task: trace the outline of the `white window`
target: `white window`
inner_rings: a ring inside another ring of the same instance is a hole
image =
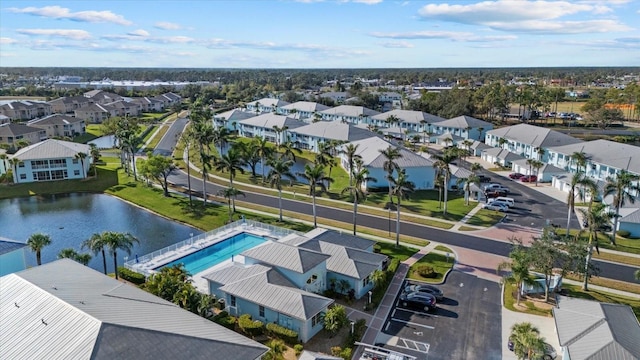
[[[26,180],[27,176],[26,178],[26,174],[20,174],[20,179],[22,180]]]
[[[230,306],[235,307],[236,305],[236,297],[232,295],[230,297]]]
[[[263,318],[265,317],[265,310],[264,306],[259,306],[259,316]]]
[[[80,170],[74,170],[74,176],[79,176],[80,174]]]

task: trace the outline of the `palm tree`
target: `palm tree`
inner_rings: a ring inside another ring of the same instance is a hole
[[[434,164],[434,168],[435,166],[437,172],[443,179],[443,185],[442,187],[444,191],[443,215],[447,215],[448,192],[449,184],[449,180],[451,175],[451,171],[449,166],[452,161],[451,156],[444,155],[446,156],[438,157]]]
[[[328,179],[331,178],[332,169],[336,164],[336,160],[332,153],[335,148],[335,144],[328,142],[322,142],[319,147],[320,147],[319,151],[316,155],[315,159],[315,163],[324,167],[329,167]],[[327,181],[326,188],[327,190],[330,189],[330,185],[331,181]]]
[[[228,128],[224,127],[220,127],[216,129],[214,129],[211,133],[211,137],[213,144],[218,146],[219,148],[219,154],[222,154],[224,146],[229,142],[229,139],[231,135],[231,133]]]
[[[477,139],[481,142],[484,142],[484,140],[482,136],[482,134],[485,129],[482,127],[478,127],[479,137],[479,139]]]
[[[413,182],[409,181],[405,169],[403,169],[398,172],[397,176],[393,181],[393,193],[396,197],[397,201],[396,214],[396,247],[399,247],[400,216],[400,207],[402,199],[407,199],[410,193],[411,193],[415,190],[415,186]]]
[[[94,168],[94,175],[97,179],[98,174],[97,171],[97,162],[98,162],[101,155],[100,151],[96,145],[92,143],[88,145],[90,145],[90,153],[92,160]]]
[[[289,179],[290,184],[295,180],[295,176],[291,173],[290,169],[293,164],[293,160],[286,159],[281,157],[281,158],[274,159],[270,160],[268,164],[271,168],[267,176],[270,186],[277,188],[279,195],[279,221],[282,222],[283,221],[282,214],[282,183],[285,177]]]
[[[8,160],[12,168],[13,181],[14,183],[18,183],[18,179],[19,179],[17,172],[17,169],[19,165],[22,161],[19,159],[15,157],[13,157]]]
[[[366,200],[367,194],[363,188],[365,183],[378,181],[374,178],[369,176],[369,172],[367,168],[359,167],[356,172],[353,173],[353,183],[341,190],[341,194],[349,193],[353,200],[353,234],[356,235],[357,213],[357,209],[358,203],[362,202]]]
[[[361,155],[357,154],[358,150],[359,144],[354,144],[350,143],[345,145],[342,151],[346,155],[347,159],[348,168],[347,170],[349,173],[349,185],[352,186],[352,179],[355,172],[353,166],[354,168],[354,162],[357,158],[361,159]]]
[[[180,143],[184,146],[186,155],[186,161],[187,179],[189,202],[190,207],[193,205],[192,198],[191,182],[190,169],[190,148],[193,143],[194,139],[194,135],[192,131],[193,128],[189,126],[180,136]]]
[[[514,324],[511,329],[511,333],[509,339],[514,343],[514,352],[519,359],[532,359],[535,354],[544,352],[544,338],[540,337],[540,333],[539,329],[528,322]]]
[[[531,260],[525,248],[519,244],[516,244],[511,252],[510,251],[509,257],[511,261],[507,262],[503,262],[498,265],[497,270],[499,272],[503,270],[511,270],[509,274],[505,277],[505,281],[515,284],[517,293],[516,298],[516,305],[520,304],[523,283],[528,284],[533,281],[529,271]]]
[[[482,165],[481,165],[478,163],[472,163],[470,167],[470,171],[475,174],[477,174],[478,171],[482,169]]]
[[[105,244],[105,239],[103,236],[104,233],[100,234],[101,233],[94,233],[90,238],[82,242],[81,247],[90,250],[95,255],[101,253],[102,255],[104,274],[107,275],[107,268],[105,250],[106,242]]]
[[[85,170],[84,162],[87,156],[87,154],[83,152],[79,152],[75,154],[74,158],[79,160],[82,168],[82,177],[85,178],[87,177]]]
[[[546,153],[545,149],[541,147],[538,147],[535,149],[538,155],[538,159],[536,160],[542,161],[543,158]]]
[[[334,180],[327,176],[326,177],[324,170],[324,166],[317,164],[312,165],[306,164],[303,172],[296,173],[297,175],[307,180],[309,184],[310,192],[311,197],[312,195],[312,207],[314,227],[317,227],[316,210],[316,197],[317,187],[320,187],[320,192],[325,192],[327,189],[325,185],[325,180],[328,184]]]
[[[79,253],[72,248],[66,248],[61,250],[58,254],[58,259],[67,258],[71,259],[84,265],[87,266],[92,257],[90,254],[83,254]]]
[[[46,246],[51,245],[51,240],[50,236],[45,234],[39,233],[34,233],[29,237],[27,241],[27,245],[30,249],[36,253],[36,257],[37,265],[41,265],[41,250]]]
[[[469,206],[471,187],[472,184],[476,184],[476,186],[480,187],[480,178],[476,175],[472,173],[471,175],[466,178],[459,178],[457,181],[458,186],[462,185],[465,195],[465,205]]]
[[[265,175],[265,169],[266,161],[265,159],[272,155],[274,149],[270,146],[268,141],[266,138],[258,136],[253,139],[256,144],[258,154],[261,158],[262,178],[264,183]]]
[[[539,185],[538,184],[539,178],[539,169],[543,167],[544,165],[544,163],[538,160],[533,160],[531,164],[536,173],[536,177],[535,186]]]
[[[282,152],[282,156],[291,159],[294,163],[296,160],[296,154],[300,155],[301,153],[302,155],[302,150],[295,146],[295,144],[289,140],[287,140],[278,146],[279,150]]]
[[[236,212],[235,201],[238,195],[245,196],[245,193],[233,187],[229,187],[229,188],[222,189],[218,191],[218,195],[223,197],[227,199],[228,200],[229,212],[229,219],[231,222],[232,218],[232,214]]]
[[[378,150],[385,158],[383,165],[383,170],[387,172],[388,191],[389,201],[390,204],[393,204],[392,191],[392,183],[393,175],[394,171],[401,169],[395,160],[402,158],[402,155],[399,148],[395,148],[389,145],[386,149]]]
[[[586,165],[589,158],[587,156],[584,152],[575,152],[570,155],[570,157],[574,163],[575,161],[576,167],[576,171],[579,172],[580,168],[584,168],[585,174],[586,172]]]
[[[586,178],[583,172],[580,171],[573,174],[571,179],[570,186],[570,190],[567,197],[568,212],[567,217],[566,232],[567,238],[569,235],[571,216],[575,210],[575,197],[579,195],[582,200],[583,196],[583,192],[577,191],[580,185],[584,184]]]
[[[583,290],[588,291],[588,286],[589,272],[593,249],[595,248],[599,254],[598,239],[598,234],[603,232],[603,226],[607,224],[614,215],[612,212],[605,211],[607,205],[600,203],[593,206],[591,210],[587,211],[583,209],[579,209],[585,220],[586,220],[587,226],[585,230],[588,234],[587,255],[585,265],[585,271],[583,285]]]
[[[271,126],[276,134],[276,145],[279,146],[280,142],[281,134],[283,134],[287,129],[288,131],[288,126],[284,125],[285,126],[280,127],[276,125]]]
[[[620,208],[625,205],[628,200],[631,204],[635,203],[635,196],[640,193],[640,187],[638,183],[640,176],[630,173],[625,170],[621,170],[615,177],[608,177],[604,189],[604,196],[613,196],[612,204],[615,208],[615,213],[614,222],[611,239],[611,241],[615,246],[615,235],[617,230]]]
[[[107,231],[103,233],[104,242],[105,245],[110,251],[113,256],[114,264],[115,278],[118,279],[117,254],[117,250],[121,250],[126,251],[130,256],[134,243],[139,243],[139,240],[129,233],[123,233]]]
[[[240,151],[238,151],[236,147],[232,147],[226,154],[222,155],[218,158],[214,158],[214,166],[216,171],[223,172],[229,172],[229,186],[233,188],[233,180],[236,176],[236,172],[240,171],[243,175],[245,171],[243,167],[245,161],[242,159]]]

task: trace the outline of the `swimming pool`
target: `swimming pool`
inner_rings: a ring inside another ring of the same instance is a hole
[[[252,248],[267,241],[264,237],[244,232],[209,246],[154,269],[154,270],[179,264],[183,264],[185,269],[192,275],[205,270],[216,265],[237,255],[248,249]]]

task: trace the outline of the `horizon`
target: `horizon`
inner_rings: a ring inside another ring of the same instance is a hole
[[[528,1],[497,0],[493,1],[435,1],[344,0],[214,1],[149,2],[145,1],[31,1],[5,0],[1,6],[2,22],[0,29],[0,67],[43,68],[50,67],[180,69],[281,69],[467,69],[614,67],[636,67],[640,62],[640,37],[635,26],[640,9],[640,2],[627,0]]]

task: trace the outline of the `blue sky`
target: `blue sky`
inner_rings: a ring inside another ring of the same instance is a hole
[[[446,1],[331,0],[147,1],[55,1],[3,0],[0,4],[0,66],[241,68],[390,68],[580,66],[640,66],[640,0],[623,0],[529,1],[525,0],[493,1],[450,0]]]

